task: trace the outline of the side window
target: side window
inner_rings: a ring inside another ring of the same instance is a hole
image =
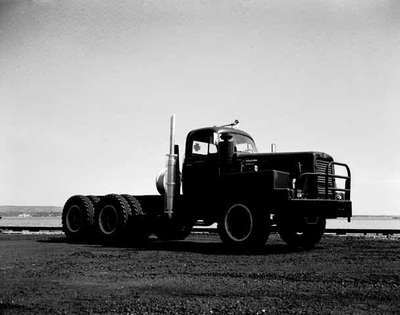
[[[207,155],[208,153],[208,143],[197,141],[193,141],[192,148],[192,154],[203,155]]]
[[[196,138],[199,140],[193,140],[192,144],[191,153],[193,155],[203,155],[203,156],[215,154],[218,152],[217,147],[217,145],[213,143],[212,139],[208,139],[209,137],[202,139]]]
[[[214,154],[218,153],[217,146],[214,144],[209,144],[209,154]]]

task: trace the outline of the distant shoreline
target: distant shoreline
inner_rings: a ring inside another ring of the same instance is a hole
[[[60,216],[62,212],[62,207],[54,206],[11,206],[7,205],[5,206],[0,206],[0,216],[5,217],[13,217],[24,216],[39,217],[56,216]]]
[[[62,212],[62,207],[58,206],[26,206],[4,205],[0,205],[0,217],[8,217],[25,216],[38,217],[57,216],[61,216]],[[368,220],[374,220],[378,219],[383,220],[400,220],[400,214],[386,215],[377,215],[361,214],[359,215],[355,215],[352,217],[353,219]]]

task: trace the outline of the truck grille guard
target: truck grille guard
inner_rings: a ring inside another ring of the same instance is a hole
[[[324,191],[324,195],[325,199],[330,199],[329,196],[330,194],[334,196],[336,192],[344,192],[344,200],[350,200],[351,184],[351,174],[349,166],[347,164],[331,161],[326,165],[324,173],[320,172],[307,172],[301,173],[297,179],[299,181],[308,177],[315,177],[320,176],[325,179]],[[328,172],[335,165],[341,166],[345,168],[347,172],[347,176],[341,175],[336,175]],[[329,183],[334,181],[332,180],[337,178],[345,180],[345,188],[338,188],[333,185],[330,186]],[[295,195],[297,197],[298,189],[296,186],[295,191]]]

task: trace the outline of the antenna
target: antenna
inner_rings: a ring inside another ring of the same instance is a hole
[[[221,127],[229,127],[233,128],[235,126],[239,124],[239,120],[235,119],[233,123],[227,124],[220,126]]]

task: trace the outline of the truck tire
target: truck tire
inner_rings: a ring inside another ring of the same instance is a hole
[[[285,241],[291,248],[302,247],[305,249],[310,249],[314,247],[321,239],[324,233],[326,225],[326,219],[323,217],[315,217],[312,223],[307,221],[305,217],[301,217],[289,216],[287,215],[278,217],[277,223],[278,227],[278,231],[283,241]]]
[[[128,203],[130,207],[130,214],[134,216],[143,216],[144,214],[143,210],[140,203],[137,199],[137,198],[131,195],[126,194],[122,194],[124,195],[121,195]]]
[[[243,248],[246,247],[261,247],[265,245],[270,232],[270,225],[269,214],[267,211],[263,211],[257,207],[248,202],[239,201],[229,203],[225,209],[218,223],[218,232],[221,239],[224,243],[230,246]]]
[[[94,206],[88,197],[81,195],[74,195],[68,199],[63,208],[62,215],[62,228],[65,234],[68,239],[76,241],[85,239],[89,236],[93,226],[94,220]]]
[[[89,198],[93,205],[96,207],[97,205],[100,201],[101,200],[101,196],[89,195],[85,196],[88,198]]]
[[[149,224],[146,219],[146,216],[142,208],[140,203],[136,197],[126,194],[121,195],[128,203],[130,207],[130,214],[128,220],[128,232],[129,236],[134,243],[141,243],[145,242],[148,238],[150,234]]]
[[[110,194],[103,197],[96,208],[95,215],[95,224],[97,232],[102,241],[108,243],[120,240],[126,231],[129,216],[131,212],[130,207],[127,201],[121,196],[117,194]]]

